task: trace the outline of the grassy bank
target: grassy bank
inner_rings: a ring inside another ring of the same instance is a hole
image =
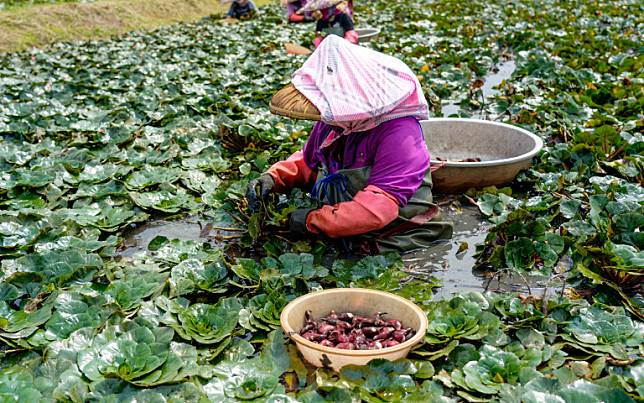
[[[18,51],[35,46],[43,46],[54,42],[104,38],[137,29],[151,29],[177,22],[195,20],[211,14],[225,12],[229,4],[221,4],[219,0],[106,0],[89,3],[65,3],[11,8],[0,12],[0,52]],[[269,4],[272,0],[260,0],[255,3],[261,5]]]

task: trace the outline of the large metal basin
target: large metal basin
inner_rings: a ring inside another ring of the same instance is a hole
[[[429,148],[433,166],[444,164],[441,168],[431,173],[435,190],[442,193],[459,193],[471,188],[478,188],[494,185],[499,186],[511,182],[521,170],[529,167],[533,157],[543,148],[543,141],[537,136],[524,129],[511,125],[489,121],[473,119],[435,118],[420,122]],[[468,158],[480,158],[482,162],[457,162]],[[437,157],[447,158],[447,162],[438,161]]]
[[[355,29],[355,30],[358,35],[358,42],[361,43],[369,42],[370,41],[378,36],[380,32],[380,29],[374,28],[357,28],[359,29]]]

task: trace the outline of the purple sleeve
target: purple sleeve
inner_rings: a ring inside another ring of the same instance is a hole
[[[324,130],[328,125],[322,122],[316,122],[305,145],[303,149],[304,160],[308,167],[313,170],[317,170],[319,163],[319,157],[318,152],[321,142],[321,137]]]
[[[300,8],[304,7],[307,3],[307,1],[305,0],[303,1],[287,3],[287,16],[289,17],[297,12]],[[303,14],[306,17],[310,17],[312,12],[308,11]]]
[[[409,200],[421,185],[425,174],[429,166],[429,155],[420,124],[416,119],[409,117],[396,119],[382,124],[372,132],[373,149],[375,153],[373,165],[368,184],[376,186],[393,196],[398,202],[400,207],[406,206]]]

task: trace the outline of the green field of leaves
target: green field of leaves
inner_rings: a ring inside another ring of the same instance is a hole
[[[226,26],[213,19],[127,35],[113,40],[60,43],[40,50],[0,55],[0,401],[17,401],[253,401],[276,402],[369,401],[633,402],[644,399],[644,333],[642,288],[644,204],[643,175],[644,59],[641,40],[643,6],[639,1],[468,1],[378,1],[357,3],[357,25],[381,27],[381,38],[368,46],[402,58],[419,76],[435,117],[446,103],[458,104],[459,116],[476,115],[521,126],[543,137],[547,144],[531,169],[521,173],[511,187],[467,192],[493,224],[484,245],[478,246],[477,271],[535,273],[565,279],[565,289],[553,296],[467,293],[447,300],[432,300],[433,282],[406,271],[399,255],[370,256],[357,260],[338,259],[333,246],[319,241],[292,242],[281,235],[288,212],[306,202],[303,194],[267,203],[262,213],[248,217],[243,195],[247,181],[303,145],[311,124],[271,116],[267,102],[305,59],[283,52],[284,42],[311,44],[313,27],[284,25],[282,9],[266,8],[257,20]],[[306,367],[279,328],[279,314],[288,301],[313,289],[360,286],[381,289],[415,300],[427,313],[430,325],[423,344],[405,360],[392,363],[377,360],[364,367],[347,367],[339,373]],[[198,216],[212,235],[206,242],[156,238],[141,252],[121,254],[125,236],[132,227],[157,219],[171,220]],[[493,96],[482,97],[477,80],[511,57],[518,67]]]

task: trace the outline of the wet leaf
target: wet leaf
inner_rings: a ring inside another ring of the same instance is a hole
[[[463,294],[440,300],[433,294],[440,281],[405,268],[396,254],[339,260],[331,242],[302,240],[292,243],[280,233],[295,208],[316,208],[304,189],[294,189],[288,197],[271,197],[249,224],[244,197],[247,181],[303,147],[313,123],[273,116],[266,105],[304,60],[282,52],[285,41],[311,46],[313,31],[308,24],[283,24],[283,9],[268,5],[256,19],[226,26],[213,17],[149,31],[136,31],[106,40],[59,43],[0,56],[0,339],[0,399],[19,401],[301,401],[396,401],[627,402],[642,395],[642,302],[640,286],[642,253],[642,89],[637,7],[630,1],[594,2],[513,2],[511,11],[502,3],[433,1],[430,8],[420,0],[354,4],[357,27],[380,27],[380,37],[364,45],[401,58],[419,77],[432,117],[441,114],[503,122],[529,130],[544,140],[544,149],[504,189],[492,186],[466,192],[492,224],[485,239],[477,248],[477,265],[484,270],[544,279],[529,294]],[[431,321],[425,340],[404,363],[377,362],[336,373],[319,369],[309,385],[304,364],[279,331],[279,314],[287,302],[314,289],[360,286],[390,291],[418,303]],[[150,233],[129,230],[146,219],[164,222],[186,217],[214,224],[207,238],[189,241],[193,234],[158,232],[146,251],[123,248],[134,237],[143,244]],[[570,299],[554,291],[552,278],[564,279]],[[290,395],[279,380],[295,372],[289,383]],[[215,230],[223,222],[237,230]]]
[[[203,304],[194,304],[184,309],[180,310],[177,316],[179,325],[175,329],[181,336],[189,340],[192,339],[202,344],[213,344],[221,342],[223,339],[231,335],[237,324],[242,306],[237,299],[233,298],[221,299],[218,303],[213,305]]]

